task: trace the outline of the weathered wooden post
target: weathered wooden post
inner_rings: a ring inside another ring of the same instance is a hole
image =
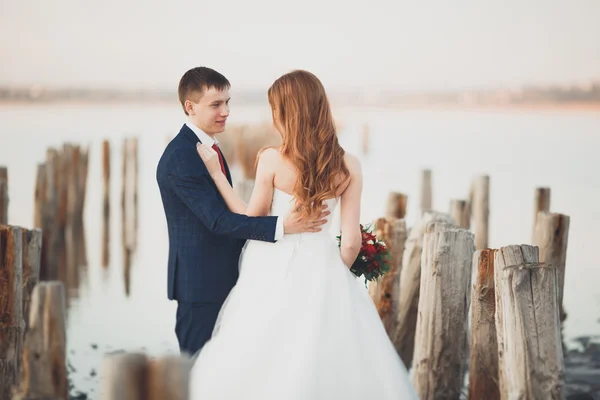
[[[44,207],[46,200],[47,187],[46,178],[46,167],[44,163],[38,163],[36,173],[35,195],[34,204],[34,228],[42,228],[43,226]]]
[[[541,188],[536,188],[534,198],[534,211],[533,234],[533,240],[535,240],[537,220],[539,211],[550,212],[551,189],[547,187],[539,187]]]
[[[0,399],[10,399],[13,386],[18,383],[22,337],[24,330],[24,324],[22,310],[22,231],[20,227],[5,225],[0,225]]]
[[[496,321],[499,361],[500,390],[502,399],[563,399],[564,366],[560,332],[558,295],[558,276],[556,267],[539,264],[539,248],[527,245],[513,245],[496,250],[494,263],[496,307]]]
[[[46,162],[43,167],[38,168],[38,178],[42,179],[37,181],[40,185],[39,190],[40,197],[36,198],[36,203],[40,208],[38,212],[41,224],[35,226],[42,229],[43,233],[42,254],[40,268],[40,280],[49,280],[58,278],[58,258],[57,253],[58,243],[58,206],[59,196],[56,181],[56,177],[60,172],[58,162],[58,155],[55,149],[47,149]]]
[[[0,224],[8,224],[8,205],[9,201],[8,184],[8,173],[6,167],[0,167]]]
[[[460,227],[464,229],[470,229],[470,218],[471,220],[470,207],[468,201],[464,200],[454,200],[456,199],[450,201],[450,214],[455,223]]]
[[[372,297],[389,337],[393,340],[396,332],[398,309],[400,274],[402,267],[402,258],[407,235],[406,230],[406,225],[404,219],[393,219],[379,218],[376,222],[376,230],[377,238],[385,242],[390,254],[390,270],[379,279]]]
[[[170,356],[162,357],[156,360],[150,360],[145,354],[131,353],[109,355],[105,358],[102,371],[103,377],[103,391],[102,400],[158,400],[162,399],[185,400],[189,399],[189,375],[193,362],[190,358],[183,356]]]
[[[29,317],[29,326],[23,348],[21,383],[13,399],[18,400],[57,399],[68,400],[68,394],[66,359],[65,297],[64,283],[55,281],[41,282],[35,287],[33,292]]]
[[[428,211],[432,210],[432,172],[429,168],[422,171],[421,188],[421,194],[420,205],[422,214]]]
[[[402,263],[402,269],[400,273],[400,289],[398,305],[397,333],[394,335],[396,348],[408,369],[412,362],[414,350],[414,344],[420,292],[421,278],[421,258],[423,246],[423,238],[427,223],[434,221],[453,223],[452,219],[448,214],[431,211],[424,214],[416,225],[411,229],[406,242]]]
[[[139,153],[138,138],[134,137],[131,141],[132,152],[133,174],[133,195],[132,203],[133,213],[133,219],[132,223],[133,225],[132,229],[134,233],[133,236],[133,248],[136,249],[137,247],[138,221],[138,195],[139,173]]]
[[[471,269],[472,260],[475,249],[474,236],[471,232],[443,222],[430,222],[427,227],[423,242],[421,285],[416,333],[412,380],[420,399],[459,399],[463,383],[468,345],[467,340],[468,313],[470,301]]]
[[[87,187],[87,180],[89,165],[89,147],[82,149],[78,145],[77,150],[77,161],[76,165],[77,171],[77,178],[78,180],[76,186],[77,200],[75,204],[75,223],[74,228],[78,238],[76,245],[78,246],[77,251],[77,260],[78,266],[85,266],[88,264],[87,259],[87,252],[85,238],[84,220],[83,215],[84,211]]]
[[[570,218],[566,215],[541,211],[538,214],[536,220],[536,228],[534,234],[533,245],[539,247],[539,261],[557,269],[558,281],[558,301],[560,312],[560,322],[565,321],[566,315],[563,306],[564,283],[566,260],[569,232]]]
[[[488,247],[490,203],[490,177],[486,175],[476,177],[473,181],[470,193],[470,202],[472,206],[472,214],[474,221],[474,228],[476,249],[479,250],[484,249]]]
[[[22,293],[23,313],[25,324],[25,330],[27,330],[27,326],[32,293],[39,280],[40,263],[42,246],[42,233],[41,229],[36,229],[30,230],[22,229]]]
[[[396,218],[400,219],[405,218],[407,206],[407,195],[397,192],[389,192],[388,198],[385,217],[388,218]]]
[[[110,142],[104,139],[103,144],[102,164],[103,178],[103,213],[102,236],[102,266],[106,268],[108,266],[110,258],[110,173],[111,169],[110,164]]]
[[[500,400],[498,381],[498,351],[495,320],[495,297],[494,274],[494,250],[488,249],[475,251],[473,258],[473,285],[471,295],[471,324],[469,378],[468,399],[473,400],[485,399],[490,400]]]

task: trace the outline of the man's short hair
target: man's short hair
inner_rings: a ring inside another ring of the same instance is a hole
[[[189,115],[185,109],[185,101],[190,100],[197,102],[200,97],[194,99],[190,98],[195,95],[197,96],[201,96],[205,90],[213,88],[217,90],[225,90],[230,88],[230,82],[220,73],[208,67],[197,67],[187,71],[180,80],[178,88],[178,95],[185,114]]]

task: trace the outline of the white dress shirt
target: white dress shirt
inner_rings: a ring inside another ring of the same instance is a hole
[[[219,145],[219,142],[214,138],[210,136],[203,131],[192,123],[186,121],[186,126],[192,130],[196,135],[201,143],[205,144],[211,147],[215,144]],[[284,235],[283,220],[281,217],[277,217],[276,230],[274,239],[277,241],[281,239]]]

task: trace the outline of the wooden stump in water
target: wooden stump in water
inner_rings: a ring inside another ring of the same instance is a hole
[[[471,220],[470,207],[468,201],[464,200],[451,200],[450,205],[450,214],[456,225],[464,229],[470,229],[470,218]]]
[[[27,230],[23,229],[22,233],[22,287],[23,313],[25,324],[25,328],[27,331],[27,325],[30,308],[31,298],[33,291],[39,280],[40,262],[41,258],[42,240],[42,233],[41,229]]]
[[[110,258],[110,181],[110,144],[108,140],[104,140],[103,143],[102,166],[103,176],[103,212],[102,235],[102,266],[106,268],[108,266]]]
[[[18,383],[18,375],[20,364],[22,337],[24,330],[24,324],[22,310],[22,232],[21,228],[7,225],[0,225],[0,399],[10,399],[13,386]]]
[[[395,339],[396,349],[408,369],[412,363],[414,348],[415,333],[417,321],[420,287],[421,283],[421,260],[423,245],[423,238],[427,223],[434,221],[439,221],[453,223],[452,219],[448,214],[430,211],[424,214],[419,221],[410,231],[406,243],[402,261],[402,269],[400,273],[400,287],[397,325]]]
[[[422,273],[415,343],[412,380],[419,398],[423,400],[434,399],[459,399],[463,383],[468,345],[467,340],[468,313],[470,300],[471,269],[473,254],[475,250],[474,235],[468,231],[444,222],[431,222],[427,227],[423,242]]]
[[[534,198],[534,211],[533,234],[533,239],[535,242],[536,229],[538,214],[541,211],[546,212],[550,212],[551,189],[546,187],[539,187],[541,188],[536,188]]]
[[[158,400],[162,399],[185,400],[189,399],[189,375],[193,362],[190,358],[183,356],[169,356],[154,360],[150,360],[145,354],[129,353],[108,355],[104,361],[102,370],[103,400]]]
[[[470,347],[469,381],[468,398],[472,400],[484,399],[489,400],[500,400],[498,381],[498,354],[497,337],[495,321],[495,297],[494,274],[494,249],[477,250],[473,257],[473,285],[471,295],[471,324]]]
[[[390,270],[380,278],[376,285],[372,297],[389,337],[393,340],[396,332],[398,309],[400,274],[402,267],[402,259],[406,238],[406,225],[404,219],[391,219],[381,218],[376,221],[376,232],[378,239],[384,241],[390,253]]]
[[[476,249],[481,250],[488,247],[489,227],[490,201],[490,180],[489,176],[485,175],[476,177],[473,181],[470,193],[471,210],[474,222],[474,228]]]
[[[502,399],[563,399],[564,365],[560,334],[557,269],[547,265],[539,265],[539,247],[524,245],[515,245],[502,248],[496,252],[494,261],[495,271],[496,322],[499,358],[500,391]]]
[[[20,386],[13,399],[18,400],[59,399],[68,399],[66,360],[65,296],[64,286],[62,282],[52,281],[50,282],[40,282],[35,288],[33,292],[29,317],[29,326],[23,348],[23,361]]]
[[[422,170],[421,189],[421,194],[420,205],[422,214],[428,211],[432,210],[432,171],[428,169]]]
[[[6,167],[0,167],[0,224],[8,224],[8,205],[9,201],[8,184],[8,173]]]
[[[561,214],[545,212],[543,211],[538,213],[536,220],[536,226],[532,245],[539,247],[539,261],[557,269],[558,281],[558,302],[560,310],[560,322],[564,321],[566,314],[563,307],[564,282],[567,250],[570,220],[569,216]]]
[[[395,218],[402,219],[406,216],[407,200],[407,195],[397,192],[389,192],[388,198],[385,218]]]

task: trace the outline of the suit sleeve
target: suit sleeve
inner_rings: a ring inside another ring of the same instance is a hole
[[[219,235],[224,235],[242,239],[275,242],[275,237],[277,221],[277,217],[272,216],[254,217],[233,213],[229,210],[217,190],[203,163],[198,159],[201,163],[196,163],[191,167],[187,165],[180,165],[168,175],[173,189],[182,202],[189,208],[212,233]]]

